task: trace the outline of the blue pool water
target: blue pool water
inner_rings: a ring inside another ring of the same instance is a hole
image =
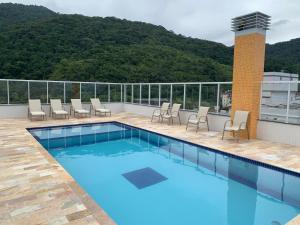
[[[74,178],[87,193],[120,225],[255,225],[282,225],[297,215],[300,211],[300,179],[298,175],[290,172],[276,169],[261,164],[243,160],[201,147],[119,123],[107,123],[33,129],[28,130]]]

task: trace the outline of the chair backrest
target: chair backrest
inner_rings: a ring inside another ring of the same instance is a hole
[[[171,115],[176,116],[178,115],[181,105],[182,104],[176,104],[176,103],[172,105],[171,114]]]
[[[92,98],[90,99],[91,101],[92,107],[95,109],[99,109],[103,108],[99,98]]]
[[[206,117],[210,108],[211,107],[203,107],[201,106],[198,111],[198,114],[197,115],[198,119],[204,117]]]
[[[84,109],[82,108],[81,99],[71,99],[71,103],[74,110],[79,110]]]
[[[62,104],[60,99],[50,99],[50,104],[53,111],[63,110]]]
[[[161,110],[161,114],[167,113],[169,109],[170,103],[164,102],[161,107],[160,112]]]
[[[40,99],[30,99],[29,102],[29,108],[30,112],[38,112],[42,111]]]
[[[248,111],[235,111],[233,122],[233,126],[239,126],[241,125],[241,129],[245,129],[246,127],[247,122],[249,113]],[[242,125],[240,124],[242,123]]]

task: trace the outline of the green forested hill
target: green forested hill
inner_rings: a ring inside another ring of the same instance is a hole
[[[288,72],[296,73],[300,74],[300,38],[296,38],[286,42],[282,42],[271,45],[267,45],[266,48],[266,56],[265,71],[279,71],[284,70]]]
[[[13,25],[20,23],[39,20],[44,19],[46,19],[55,15],[55,13],[48,9],[44,7],[40,6],[26,6],[21,4],[3,3],[4,4],[0,4],[0,31],[5,29],[10,26]]]
[[[176,35],[162,27],[140,22],[134,22],[113,18],[89,17],[78,15],[65,15],[57,14],[43,7],[17,5],[19,4],[0,4],[0,23],[4,28],[0,30],[0,78],[33,79],[78,80],[86,81],[91,80],[117,82],[160,82],[183,81],[224,81],[231,80],[233,48],[218,43]],[[296,67],[284,61],[287,57],[280,57],[280,47],[272,45],[268,46],[266,66],[271,69],[276,68],[276,70],[287,69],[293,72]],[[290,58],[295,65],[299,60],[293,54]]]

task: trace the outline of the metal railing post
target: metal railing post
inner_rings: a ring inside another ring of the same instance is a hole
[[[120,102],[124,101],[123,100],[123,86],[124,85],[120,84]]]
[[[135,85],[131,84],[132,93],[131,94],[131,102],[133,105],[134,93],[134,86]]]
[[[110,90],[110,84],[108,84],[108,101],[109,103],[111,99],[109,98],[111,98],[110,93],[111,95]]]
[[[63,99],[64,97],[64,102],[66,105],[66,82],[64,82],[64,94]]]
[[[183,109],[187,108],[186,107],[186,84],[184,84],[184,90],[183,103]]]
[[[139,100],[139,104],[143,103],[142,102],[142,85],[140,84],[139,96],[140,96]]]
[[[95,87],[94,85],[94,98],[98,97],[97,96],[97,85],[98,84],[94,83]]]
[[[148,105],[151,105],[151,86],[149,83],[148,89],[149,87],[148,92]]]
[[[217,88],[217,112],[221,111],[219,109],[220,103],[219,105],[220,95],[220,83],[218,83]]]
[[[124,92],[124,96],[123,94],[124,101],[123,99],[124,103],[126,103],[127,97],[127,85],[124,85],[124,91],[123,89]]]
[[[260,106],[259,111],[259,120],[263,119],[262,118],[262,104],[263,90],[263,81],[261,81],[260,90],[260,103],[259,108]]]
[[[173,100],[173,86],[171,83],[170,88],[170,103],[172,106]]]
[[[9,86],[9,80],[7,80],[7,104],[10,104],[10,99]]]
[[[161,106],[161,84],[159,84],[159,92],[158,101],[158,105]]]
[[[28,80],[27,84],[28,92],[27,90],[28,99],[29,101],[30,97],[30,82]]]
[[[80,100],[81,98],[81,81],[80,83]]]
[[[48,81],[46,82],[47,86],[47,94],[46,98],[47,100],[46,101],[48,105],[49,103],[49,82]]]
[[[200,82],[199,87],[199,94],[198,99],[199,97],[198,102],[199,100],[198,105],[199,110],[201,106],[201,100],[202,92],[201,94],[202,90],[202,85]]]
[[[291,86],[291,82],[289,82],[288,85],[288,94],[287,103],[286,118],[286,123],[290,122],[289,121],[289,116],[290,102],[290,98]]]

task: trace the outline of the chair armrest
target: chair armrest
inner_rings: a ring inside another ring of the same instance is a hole
[[[188,117],[188,121],[193,117],[197,118],[197,114],[192,114]]]
[[[225,121],[224,126],[224,131],[227,125],[229,121],[230,122],[232,126],[232,122],[234,121],[230,120],[226,120],[228,121]]]
[[[153,114],[158,111],[161,112],[161,110],[159,109],[155,109],[153,112]]]
[[[242,125],[246,125],[244,126],[247,127],[247,123],[245,122],[241,122],[239,126],[239,130],[241,130]]]
[[[199,121],[202,117],[203,119],[204,117],[205,121],[209,118],[206,116],[200,116],[199,119]]]

